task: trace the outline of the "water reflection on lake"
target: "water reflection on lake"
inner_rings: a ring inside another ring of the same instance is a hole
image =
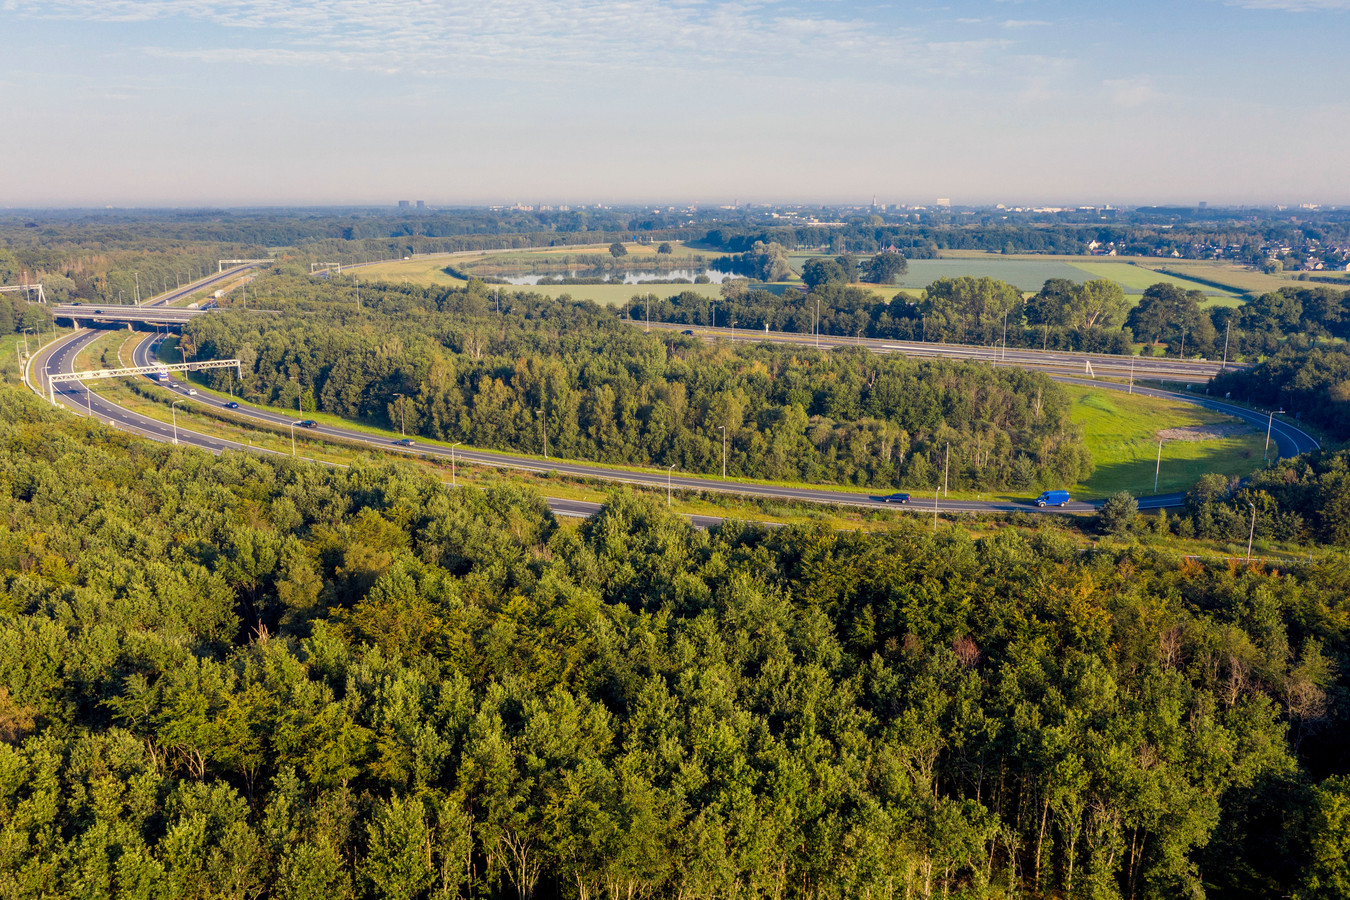
[[[737,277],[732,273],[714,269],[675,269],[664,272],[640,271],[622,273],[624,284],[640,284],[644,282],[667,282],[674,279],[683,279],[691,282],[699,275],[706,275],[713,284],[720,284],[727,279]],[[500,276],[504,282],[514,285],[537,285],[542,281],[547,283],[558,277],[558,273],[551,274],[516,276]],[[595,276],[594,270],[571,270],[565,277],[574,278]]]

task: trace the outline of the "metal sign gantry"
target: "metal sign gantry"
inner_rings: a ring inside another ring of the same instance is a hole
[[[48,380],[49,401],[55,406],[55,384],[98,379],[166,373],[172,371],[195,371],[234,367],[238,376],[242,378],[241,362],[237,359],[218,360],[172,364],[162,364],[114,369],[105,369],[49,375]]]
[[[47,302],[43,286],[40,282],[35,284],[25,284],[5,286],[0,286],[0,292],[24,292],[26,299],[31,292],[36,292],[37,298],[37,302],[43,303]]]
[[[274,262],[274,258],[266,259],[227,259],[218,261],[218,272],[223,272],[225,264],[236,265],[253,265],[268,264]]]

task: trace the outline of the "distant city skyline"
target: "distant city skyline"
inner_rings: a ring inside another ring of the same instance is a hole
[[[484,5],[438,0],[0,0],[7,50],[0,62],[0,97],[8,127],[0,145],[0,207],[387,205],[424,199],[428,205],[825,203],[934,205],[940,196],[959,206],[1198,205],[1350,205],[1350,67],[1342,46],[1350,27],[1350,0],[1153,0],[1127,5],[1031,0],[967,0],[924,7],[875,2],[739,2],[679,0],[654,5],[588,0],[502,0]]]

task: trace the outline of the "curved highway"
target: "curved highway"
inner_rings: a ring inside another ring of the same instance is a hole
[[[686,333],[706,339],[725,339],[746,342],[787,343],[827,350],[842,347],[860,347],[879,354],[899,353],[916,358],[987,362],[995,366],[1010,366],[1053,373],[1074,374],[1193,383],[1204,383],[1221,371],[1247,368],[1246,364],[1224,364],[1207,360],[1132,356],[1086,352],[993,347],[981,345],[907,341],[822,334],[818,336],[796,332],[764,331],[623,319],[634,327]]]
[[[383,438],[344,428],[325,425],[296,431],[296,417],[276,410],[240,403],[237,409],[226,409],[226,401],[204,392],[190,397],[187,384],[174,380],[166,386],[184,397],[184,401],[214,408],[227,417],[238,417],[242,426],[254,422],[294,432],[298,438],[314,435],[377,449],[445,460],[456,459],[480,465],[531,471],[552,471],[576,477],[642,485],[654,489],[710,490],[763,498],[788,499],[879,508],[898,508],[883,501],[880,495],[739,482],[654,472],[631,471],[592,464],[549,461],[503,453],[418,444],[408,448],[398,446],[393,438]],[[137,414],[95,394],[82,384],[66,383],[56,393],[57,401],[80,413],[90,413],[114,426],[163,441],[175,441],[174,426]],[[77,354],[101,334],[96,331],[83,331],[69,336],[40,352],[29,365],[36,365],[44,375],[72,371]],[[1030,502],[947,500],[917,497],[903,508],[919,513],[1038,511]],[[1232,415],[1258,426],[1266,426],[1267,416],[1216,400],[1135,386],[1134,392],[1191,403]],[[1293,456],[1319,447],[1314,439],[1289,424],[1275,420],[1271,422],[1271,435],[1281,456]],[[176,441],[216,452],[226,449],[260,450],[254,447],[178,427]],[[550,505],[561,514],[588,515],[599,505],[550,498]],[[1184,498],[1179,493],[1140,498],[1140,507],[1146,509],[1179,505]],[[144,340],[136,347],[134,365],[154,365],[153,349],[159,339]],[[1061,376],[1055,380],[1124,391],[1126,385]],[[1046,511],[1088,512],[1094,509],[1092,502],[1074,501],[1067,506]],[[698,524],[710,524],[719,520],[705,517]],[[29,380],[41,392],[44,383]]]

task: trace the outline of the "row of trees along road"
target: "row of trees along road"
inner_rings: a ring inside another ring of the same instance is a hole
[[[1336,896],[1348,873],[1346,686],[1347,570],[1339,563],[1275,572],[1127,550],[1080,554],[1048,518],[1029,531],[991,529],[983,539],[914,524],[880,536],[737,524],[699,531],[655,503],[619,494],[582,526],[561,527],[532,492],[452,490],[400,463],[329,469],[287,459],[159,446],[71,418],[12,388],[0,391],[0,760],[0,895],[272,898],[882,898],[957,896],[1168,898],[1180,896]]]
[[[880,262],[903,264],[903,256],[880,252],[860,271],[852,257],[809,259],[801,269],[806,292],[763,289],[752,282],[733,281],[724,284],[721,300],[713,301],[691,291],[653,305],[651,314],[662,321],[760,328],[813,333],[819,321],[820,333],[899,340],[926,340],[1020,347],[1128,353],[1136,340],[1170,354],[1218,358],[1227,350],[1230,360],[1272,354],[1291,341],[1298,346],[1310,338],[1350,338],[1350,292],[1326,288],[1288,288],[1262,295],[1239,307],[1209,307],[1205,293],[1163,281],[1148,287],[1133,305],[1118,283],[1102,278],[1079,283],[1063,279],[1048,279],[1037,293],[1027,296],[1016,286],[993,278],[964,276],[934,280],[917,298],[901,292],[888,300],[849,284],[859,280],[888,284],[896,276],[875,270]],[[762,279],[766,260],[787,259],[786,251],[758,246],[737,259],[751,261],[740,269]]]
[[[269,317],[226,311],[197,319],[184,330],[188,358],[240,358],[246,365],[241,395],[276,405],[374,421],[426,437],[542,454],[545,432],[553,455],[619,464],[676,465],[684,472],[720,473],[725,448],[728,475],[860,485],[930,487],[947,464],[951,488],[1016,487],[1075,483],[1090,472],[1090,463],[1063,392],[1043,375],[1012,369],[879,357],[860,351],[821,353],[797,347],[717,346],[675,335],[645,334],[589,303],[562,302],[531,294],[503,295],[501,314],[487,289],[363,288],[359,310],[351,286],[316,286],[306,278],[272,276],[251,287],[250,302],[282,309]],[[230,374],[207,376],[222,390]]]

